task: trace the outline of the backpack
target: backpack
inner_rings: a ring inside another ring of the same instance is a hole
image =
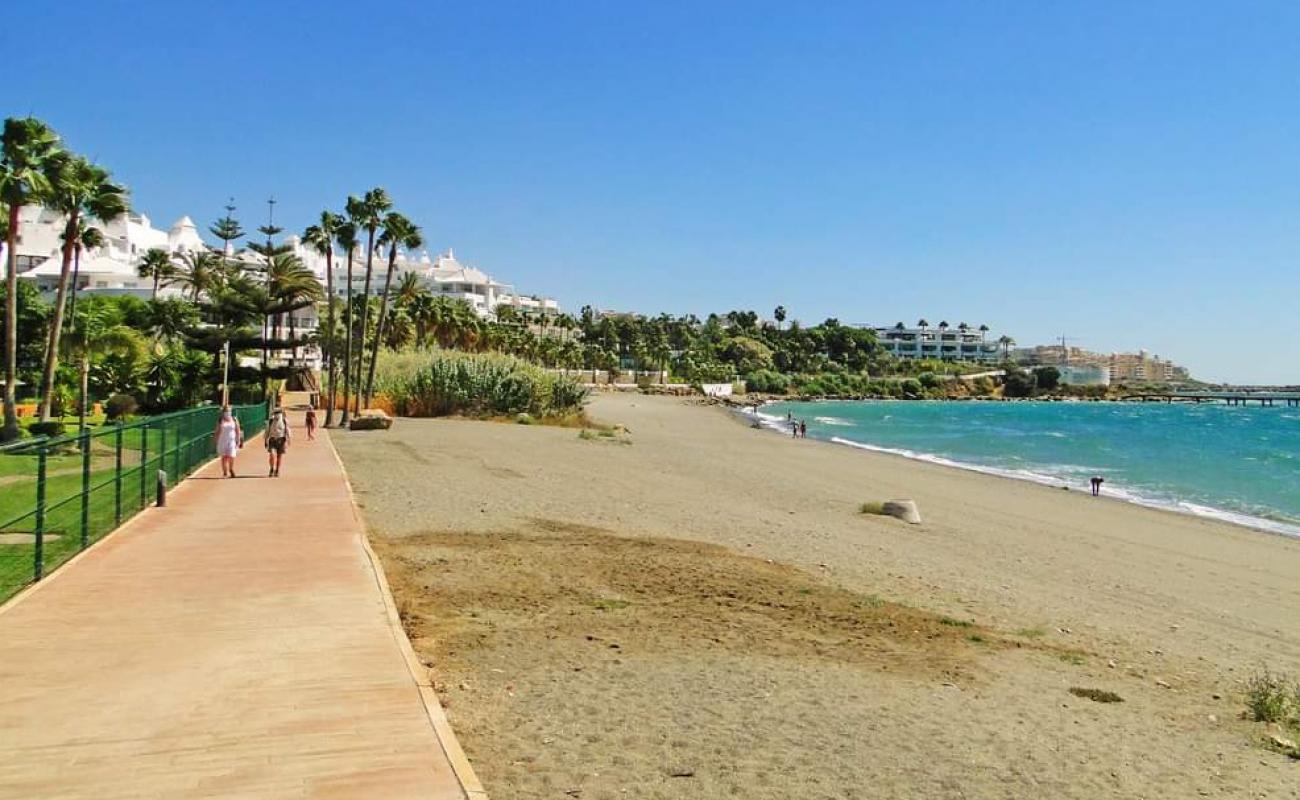
[[[269,427],[268,434],[268,438],[285,438],[287,434],[287,421],[283,415],[276,415],[272,420]]]

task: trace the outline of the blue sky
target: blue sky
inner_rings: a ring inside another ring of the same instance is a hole
[[[563,3],[179,3],[23,3],[4,10],[0,33],[6,68],[3,113],[40,115],[132,188],[135,205],[164,226],[183,213],[206,225],[233,195],[248,229],[264,221],[267,196],[278,198],[277,221],[299,230],[324,207],[340,208],[346,195],[382,184],[432,241],[524,290],[554,294],[565,305],[676,313],[785,306],[800,320],[984,322],[1028,345],[1064,334],[1097,351],[1146,349],[1188,364],[1198,376],[1244,382],[1300,382],[1300,342],[1290,334],[1300,283],[1300,5],[1293,3],[1081,2]]]

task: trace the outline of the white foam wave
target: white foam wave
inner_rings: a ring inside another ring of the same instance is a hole
[[[1012,469],[962,462],[933,454],[914,451],[903,448],[892,448],[868,444],[840,437],[831,437],[830,442],[858,449],[901,456],[916,460],[975,472],[1031,482],[1054,487],[1069,486],[1074,478],[1059,473],[1071,473],[1075,476],[1102,473],[1108,470],[1092,469],[1075,465],[1051,465],[1048,472],[1025,469]],[[1187,501],[1172,500],[1147,496],[1109,482],[1104,490],[1107,497],[1147,507],[1183,513],[1293,537],[1300,537],[1300,526],[1284,522],[1203,505]]]

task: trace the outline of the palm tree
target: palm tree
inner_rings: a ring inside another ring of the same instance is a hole
[[[346,426],[349,420],[352,379],[351,362],[355,335],[354,322],[353,266],[355,253],[358,243],[358,227],[355,221],[361,212],[361,200],[350,195],[346,202],[346,219],[339,225],[335,235],[336,241],[346,254],[347,259],[346,274],[346,295],[344,332],[346,337],[343,367],[343,408],[340,420],[340,426]]]
[[[1009,349],[1011,345],[1015,344],[1015,340],[1005,334],[998,339],[998,343],[1003,347],[1003,359],[1008,361],[1009,355]]]
[[[398,285],[394,300],[395,304],[403,306],[407,305],[418,296],[427,291],[418,274],[409,271],[404,273]]]
[[[978,329],[980,333],[981,337],[981,341],[985,340],[986,336],[990,329],[986,324],[981,324]]]
[[[165,248],[151,248],[145,252],[137,268],[139,277],[152,280],[152,286],[151,299],[156,300],[161,285],[175,275],[176,271],[171,255]]]
[[[209,251],[186,252],[181,255],[182,266],[172,273],[171,283],[188,289],[191,301],[197,302],[202,294],[209,291],[224,280],[226,269],[225,259],[219,254]]]
[[[372,349],[364,394],[365,404],[369,405],[373,397],[373,384],[380,343],[384,336],[384,330],[396,259],[399,247],[410,250],[423,246],[424,241],[419,227],[398,212],[388,212],[383,221],[383,231],[379,240],[380,245],[388,245],[388,261],[384,287]]]
[[[266,277],[269,316],[274,321],[271,333],[273,339],[280,340],[282,320],[287,313],[289,320],[289,337],[291,344],[291,365],[296,363],[299,343],[296,336],[296,317],[294,312],[311,306],[321,298],[322,291],[319,281],[311,270],[305,266],[299,257],[290,253],[281,253],[272,256],[268,262]]]
[[[46,206],[66,216],[62,261],[40,389],[39,414],[41,423],[49,421],[56,368],[58,363],[60,338],[72,259],[79,239],[80,221],[84,215],[110,223],[127,213],[126,189],[112,182],[107,171],[83,158],[64,153],[56,156],[49,162],[50,190]]]
[[[85,431],[88,406],[88,391],[91,357],[115,353],[127,354],[138,357],[145,350],[143,338],[134,328],[122,323],[112,307],[99,305],[88,308],[83,304],[81,313],[72,312],[72,329],[67,343],[72,357],[79,361],[80,369],[79,396],[79,430]]]
[[[773,316],[778,326],[779,331],[787,316],[786,308],[782,305],[778,305],[774,310]]]
[[[895,330],[902,331],[906,329],[904,322],[898,321],[894,327]]]
[[[50,188],[46,170],[48,163],[60,150],[60,138],[45,124],[34,118],[6,118],[0,140],[0,200],[7,212],[5,229],[6,259],[6,306],[4,403],[4,420],[0,435],[0,442],[16,439],[20,434],[16,411],[18,301],[17,296],[17,240],[20,233],[19,214],[23,206],[39,201]]]
[[[322,351],[328,360],[327,364],[326,413],[324,425],[329,428],[333,423],[335,396],[336,366],[334,354],[333,339],[335,328],[336,298],[333,286],[333,263],[334,239],[344,221],[342,216],[329,211],[322,211],[318,223],[307,228],[303,238],[304,243],[326,257],[326,268],[327,321],[325,339],[322,343]]]
[[[81,256],[84,249],[98,249],[106,243],[106,239],[100,229],[86,225],[84,219],[79,225],[80,230],[78,234],[74,252],[74,258],[71,282],[71,291],[69,307],[69,317],[75,314],[77,297],[79,292],[79,272]]]
[[[384,189],[379,186],[366,192],[355,209],[356,213],[352,220],[367,232],[366,251],[366,269],[363,287],[363,302],[361,312],[360,335],[360,348],[357,354],[356,387],[360,390],[365,358],[366,335],[368,331],[369,301],[372,277],[376,235],[384,220],[384,216],[392,207],[392,202]],[[359,405],[361,398],[359,390],[356,396]],[[348,208],[351,216],[354,209]]]

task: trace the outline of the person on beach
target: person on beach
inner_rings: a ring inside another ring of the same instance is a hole
[[[269,470],[268,477],[279,477],[279,475],[283,456],[289,445],[291,437],[290,427],[283,409],[277,407],[268,423],[266,433],[265,443],[268,454]]]
[[[1090,480],[1092,497],[1099,496],[1102,482],[1104,484],[1104,478],[1097,476],[1093,476]]]
[[[792,419],[790,422],[791,429],[793,438],[798,438],[799,434],[799,427],[797,422]]]
[[[806,429],[807,431],[806,421],[801,420],[799,424],[799,438],[806,438]]]
[[[305,425],[308,441],[314,440],[314,434],[317,422],[315,410],[313,406],[306,411],[305,420]]]
[[[243,434],[239,421],[234,416],[230,408],[226,405],[221,412],[214,433],[214,438],[218,455],[220,459],[223,477],[236,478],[234,466],[235,457],[243,444]]]

